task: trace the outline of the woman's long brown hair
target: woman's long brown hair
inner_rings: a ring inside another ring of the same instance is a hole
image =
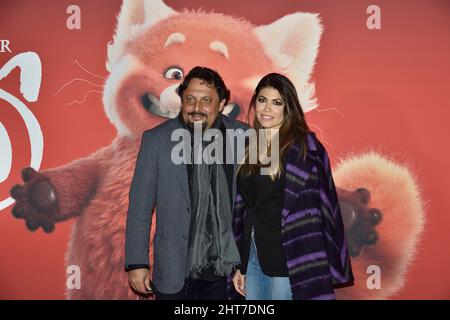
[[[298,97],[295,87],[291,81],[286,77],[277,73],[270,73],[263,77],[258,84],[254,92],[249,106],[249,110],[247,116],[247,122],[250,123],[250,111],[255,111],[256,101],[261,90],[268,87],[276,89],[279,93],[283,100],[285,105],[283,115],[283,121],[279,131],[279,155],[280,159],[278,169],[275,174],[271,175],[272,179],[280,175],[283,169],[281,160],[285,157],[293,144],[298,142],[301,151],[299,156],[303,155],[304,160],[307,152],[307,135],[310,130],[306,122]],[[249,164],[249,148],[247,145],[245,156],[245,160],[239,168],[238,175],[246,175],[255,174],[257,169],[264,167],[259,160],[259,150],[256,164]],[[264,128],[254,115],[253,127],[257,132]],[[256,139],[256,146],[259,146],[258,139]],[[271,154],[271,150],[267,150]]]

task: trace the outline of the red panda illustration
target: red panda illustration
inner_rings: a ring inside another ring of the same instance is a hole
[[[178,114],[181,102],[175,91],[186,72],[196,65],[207,66],[219,71],[233,95],[224,110],[225,114],[245,121],[250,98],[259,79],[267,73],[275,71],[285,74],[295,83],[304,113],[313,110],[318,104],[311,79],[323,28],[318,14],[299,12],[289,14],[268,25],[256,26],[244,19],[200,10],[176,12],[160,0],[123,1],[113,41],[109,44],[107,66],[110,73],[103,92],[103,101],[106,115],[117,129],[117,136],[111,144],[86,157],[62,166],[37,172],[31,168],[23,169],[24,184],[12,187],[11,194],[17,200],[12,214],[26,219],[28,229],[34,230],[41,227],[47,232],[52,232],[55,223],[76,217],[66,257],[66,265],[79,265],[82,276],[81,290],[66,290],[67,299],[137,299],[136,295],[129,287],[127,274],[124,270],[124,241],[129,189],[142,134],[146,130]],[[353,299],[385,299],[403,287],[405,273],[415,253],[415,247],[424,224],[424,209],[414,177],[407,169],[376,153],[368,153],[345,158],[333,171],[343,214],[355,278],[355,286],[337,290],[338,298]],[[380,267],[384,284],[380,290],[371,290],[367,285],[368,271],[372,265]]]

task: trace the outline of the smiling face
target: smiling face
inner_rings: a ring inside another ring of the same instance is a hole
[[[284,118],[284,113],[285,103],[278,90],[271,87],[263,87],[259,92],[256,97],[255,106],[256,116],[263,128],[274,128],[272,129],[280,128],[283,122]]]
[[[202,122],[204,128],[210,128],[214,123],[218,115],[223,109],[225,104],[225,100],[220,101],[216,88],[211,84],[207,83],[205,80],[197,78],[192,78],[182,96],[182,105],[181,110],[182,116],[186,123],[192,125],[197,121]]]

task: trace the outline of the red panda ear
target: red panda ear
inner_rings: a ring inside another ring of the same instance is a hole
[[[144,5],[144,0],[136,0],[132,1],[128,0],[123,0],[119,15],[117,17],[117,23],[113,40],[108,43],[107,48],[107,56],[106,69],[111,72],[112,67],[117,63],[123,52],[123,42],[130,38],[132,30],[132,26],[141,25],[145,22]]]
[[[314,84],[308,82],[312,73],[319,47],[321,34],[323,30],[319,15],[311,13],[301,13],[300,12],[287,15],[268,25],[260,26],[254,29],[255,34],[261,42],[266,53],[272,60],[282,73],[286,74],[293,82],[297,89],[304,113],[318,106],[313,96],[314,96]]]
[[[145,19],[144,8],[144,1],[142,0],[132,1],[124,0],[119,13],[118,18],[114,40],[122,41],[128,39],[130,35],[132,26],[136,25],[140,25],[144,23]]]
[[[178,13],[170,7],[165,4],[162,0],[144,0],[145,14],[145,23],[146,27],[151,26],[158,22],[167,18],[172,15]]]
[[[108,55],[107,70],[111,71],[112,66],[116,64],[122,55],[124,48],[124,43],[132,38],[138,32],[143,29],[147,29],[147,28],[177,12],[168,6],[161,0],[123,0],[123,3],[118,18],[115,35],[112,42],[108,43],[107,51]]]

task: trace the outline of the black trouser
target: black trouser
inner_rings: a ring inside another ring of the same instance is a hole
[[[156,291],[155,296],[155,300],[227,300],[227,279],[225,276],[223,279],[216,281],[197,280],[189,279],[186,280],[185,285],[182,290],[177,293],[173,294],[166,294]]]

